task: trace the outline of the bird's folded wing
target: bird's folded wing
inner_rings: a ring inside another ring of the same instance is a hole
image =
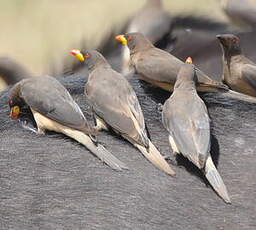
[[[22,87],[21,92],[22,96],[28,105],[36,111],[55,121],[73,128],[84,129],[86,125],[85,118],[82,112],[65,87],[60,84],[57,80],[51,77],[46,76],[44,77],[40,77],[36,80],[27,81]]]
[[[186,112],[183,110],[180,111],[177,107],[173,109],[169,116],[168,123],[169,132],[172,134],[174,140],[177,147],[182,154],[189,159],[196,165],[202,164],[201,167],[202,167],[209,153],[210,143],[210,133],[209,120],[207,112],[205,112],[205,106],[199,102],[195,102],[191,101],[193,102],[187,104]]]
[[[247,64],[242,67],[242,76],[245,81],[256,89],[256,66],[249,64]]]

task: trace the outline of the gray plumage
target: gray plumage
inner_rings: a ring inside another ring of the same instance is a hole
[[[148,146],[148,140],[145,127],[144,118],[139,102],[135,93],[128,81],[120,74],[113,70],[100,54],[92,51],[90,51],[93,57],[95,56],[103,62],[98,65],[97,64],[90,69],[90,73],[88,81],[85,87],[85,94],[89,101],[95,113],[114,129],[118,133],[127,138],[147,148]],[[139,131],[136,127],[132,115],[137,122],[140,129]],[[95,63],[97,61],[91,60]]]
[[[16,84],[10,91],[10,102],[9,100],[10,108],[17,105],[21,107],[25,105],[29,106],[33,114],[37,124],[38,132],[42,133],[46,130],[60,132],[76,140],[84,145],[100,159],[112,168],[116,170],[120,170],[128,168],[123,163],[116,158],[100,144],[97,144],[93,136],[97,134],[97,132],[87,121],[79,107],[64,86],[58,82],[55,78],[48,76],[44,76],[40,77],[34,77],[29,79],[25,79]]]
[[[185,63],[180,70],[174,87],[174,91],[170,98],[165,102],[163,107],[162,118],[164,126],[169,131],[169,140],[173,150],[185,156],[199,168],[202,169],[210,183],[216,191],[226,202],[231,203],[225,186],[211,159],[210,150],[210,121],[205,104],[197,94],[195,85],[196,77],[194,65]]]
[[[135,70],[143,80],[148,81],[148,82],[159,86],[166,90],[172,90],[174,83],[175,83],[178,72],[183,65],[183,62],[174,56],[167,52],[157,48],[153,46],[151,42],[147,39],[140,33],[129,33],[125,35],[125,37],[128,43],[127,44],[130,51],[131,63]],[[215,91],[219,89],[228,89],[225,85],[220,82],[215,81],[198,69],[196,69],[198,81],[197,89],[201,91]]]
[[[170,167],[160,153],[150,141],[147,135],[143,114],[137,97],[133,89],[127,80],[120,74],[112,69],[103,56],[96,51],[86,51],[86,53],[82,53],[84,57],[87,57],[84,64],[88,65],[89,73],[89,78],[87,83],[85,86],[85,94],[91,105],[96,117],[96,121],[100,119],[102,120],[105,126],[109,126],[117,133],[129,141],[140,150],[147,159],[153,163],[153,164],[167,173],[173,175],[174,171]]]
[[[216,35],[219,40],[223,51],[223,79],[228,86],[235,91],[243,93],[256,97],[256,64],[254,63],[243,55],[240,45],[240,41],[238,37],[232,34],[224,34],[220,35]]]

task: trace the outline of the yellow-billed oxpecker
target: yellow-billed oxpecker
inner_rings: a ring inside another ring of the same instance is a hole
[[[217,37],[220,42],[223,52],[223,75],[222,77],[225,83],[232,89],[238,92],[246,94],[252,96],[256,97],[256,64],[254,63],[243,55],[240,45],[240,39],[236,36],[232,34],[224,34],[220,35],[217,35]]]
[[[97,126],[96,126],[98,130],[103,129],[107,129],[110,127],[117,133],[137,147],[149,161],[151,161],[154,165],[168,174],[173,175],[174,172],[166,161],[149,139],[147,135],[143,114],[137,97],[133,89],[127,80],[119,73],[113,70],[104,57],[98,51],[87,51],[83,52],[78,50],[74,50],[70,52],[81,61],[84,61],[85,66],[88,66],[89,75],[88,81],[85,86],[85,94],[91,105],[94,113]]]
[[[35,77],[23,80],[15,84],[10,91],[9,105],[11,110],[10,115],[13,118],[18,118],[22,110],[26,105],[30,108],[37,125],[37,132],[43,134],[45,130],[48,130],[62,133],[76,140],[85,146],[100,159],[112,168],[116,170],[122,170],[123,168],[127,168],[124,164],[115,157],[101,145],[96,142],[95,137],[97,131],[87,121],[80,108],[73,99],[65,87],[58,81],[54,78],[49,76],[43,76],[39,77]]]
[[[181,154],[187,158],[200,169],[203,171],[206,177],[214,189],[225,202],[230,203],[230,199],[226,187],[213,162],[210,153],[210,121],[207,109],[204,103],[198,95],[196,90],[195,83],[197,81],[195,67],[192,63],[184,63],[179,72],[177,78],[172,95],[170,97],[164,104],[162,114],[162,119],[164,126],[169,131],[169,142],[174,152]]]
[[[158,86],[168,91],[172,90],[176,80],[177,75],[180,69],[183,65],[183,62],[174,56],[167,52],[157,48],[143,35],[140,33],[128,33],[124,35],[117,35],[115,39],[125,45],[127,45],[130,51],[130,57],[131,65],[142,80]],[[204,73],[198,69],[196,69],[197,74],[198,78],[198,83],[197,90],[202,91],[216,91],[220,89],[223,90],[227,89],[227,86],[220,82],[215,81],[210,78]]]

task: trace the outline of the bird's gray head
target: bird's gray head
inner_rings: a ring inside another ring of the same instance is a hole
[[[178,73],[176,83],[175,81],[174,89],[178,89],[176,88],[183,89],[195,89],[195,84],[197,83],[197,79],[195,70],[195,66],[191,63],[184,63],[182,67],[180,69]]]
[[[131,54],[132,53],[149,49],[150,48],[154,47],[150,41],[142,34],[137,32],[133,32],[135,33],[128,33],[124,35],[117,35],[115,39],[125,45],[127,45],[130,50]]]
[[[232,34],[221,34],[223,35],[218,35],[216,36],[220,42],[221,46],[222,46],[225,56],[233,56],[241,54],[240,41],[240,39],[236,36]]]
[[[109,66],[108,62],[106,60],[103,56],[102,54],[95,50],[82,51],[78,50],[72,50],[71,53],[73,55],[79,59],[80,61],[84,62],[84,64],[88,66],[89,71],[94,69],[99,66]]]

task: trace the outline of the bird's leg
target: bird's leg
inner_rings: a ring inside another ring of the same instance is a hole
[[[42,134],[46,133],[44,131],[44,129],[37,127],[39,128],[36,128],[32,126],[25,120],[23,121],[21,121],[21,126],[25,129],[34,133],[38,134]]]

